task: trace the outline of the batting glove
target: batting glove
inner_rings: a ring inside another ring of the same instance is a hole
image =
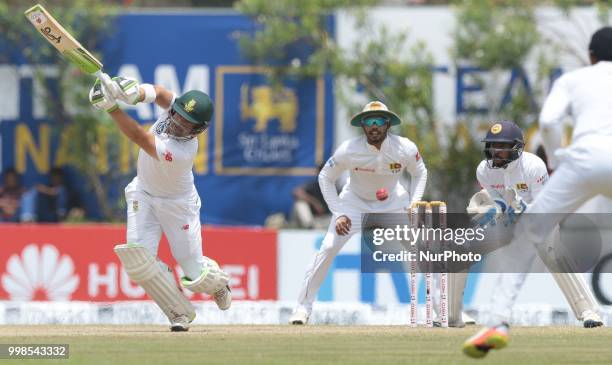
[[[117,99],[127,104],[134,105],[138,103],[140,98],[140,94],[139,83],[136,79],[132,78],[124,77],[115,77],[111,79],[117,87],[118,91]]]
[[[110,93],[106,88],[100,81],[101,80],[97,79],[94,84],[89,93],[89,100],[92,105],[97,109],[105,111],[109,113],[114,111],[118,109],[118,105],[116,100]]]

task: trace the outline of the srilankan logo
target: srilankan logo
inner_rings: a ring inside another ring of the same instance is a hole
[[[528,185],[526,183],[522,182],[523,183],[517,183],[516,186],[517,190],[521,191],[523,192],[528,191]]]
[[[397,173],[401,170],[402,166],[400,163],[394,162],[396,163],[390,163],[389,167],[390,169],[393,173]]]
[[[79,277],[74,272],[74,263],[68,255],[61,255],[55,246],[46,243],[40,247],[35,244],[29,244],[22,250],[21,254],[14,254],[9,257],[6,266],[6,272],[2,275],[1,284],[11,300],[33,300],[38,301],[51,300],[55,301],[70,300],[71,296],[77,288],[79,283]]]
[[[494,124],[491,128],[491,132],[494,134],[497,134],[501,132],[502,130],[502,125],[500,123],[496,123],[498,124]]]

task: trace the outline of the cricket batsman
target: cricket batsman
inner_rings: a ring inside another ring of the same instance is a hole
[[[361,230],[362,213],[406,213],[412,202],[420,201],[427,182],[427,170],[415,144],[407,138],[388,133],[390,127],[401,123],[400,118],[379,101],[372,101],[365,106],[362,112],[352,117],[350,124],[363,129],[364,135],[348,140],[341,144],[319,174],[319,182],[324,199],[333,214],[330,224],[319,251],[315,255],[312,262],[307,268],[297,305],[290,319],[291,324],[302,325],[308,322],[317,293],[334,258],[351,236]],[[350,178],[338,196],[334,183],[344,171],[349,171]],[[400,182],[400,177],[405,169],[411,176],[410,188],[405,188]]]
[[[612,105],[609,99],[609,92],[612,88],[612,27],[604,27],[594,33],[588,46],[591,65],[566,73],[556,80],[541,110],[539,121],[544,147],[549,159],[549,166],[554,173],[530,206],[526,208],[525,213],[547,213],[548,219],[519,219],[515,232],[515,240],[538,247],[544,238],[549,236],[565,216],[575,211],[588,200],[600,194],[612,198],[612,159]],[[505,346],[508,339],[508,326],[503,323],[491,324],[464,343],[464,352],[471,357],[484,357],[489,350]],[[571,116],[574,122],[574,126],[571,144],[566,148],[560,148],[563,123],[566,116]]]
[[[96,108],[108,112],[123,134],[140,147],[137,164],[137,175],[125,189],[127,208],[127,225],[126,244],[116,246],[115,251],[131,280],[140,285],[162,310],[171,322],[171,331],[187,331],[195,316],[195,310],[177,285],[171,269],[157,258],[158,246],[163,232],[167,237],[173,256],[184,272],[184,276],[180,281],[183,287],[193,292],[211,294],[220,310],[227,310],[231,304],[231,293],[228,285],[229,276],[221,270],[215,261],[203,255],[200,218],[201,201],[194,184],[192,168],[198,147],[197,135],[204,132],[208,127],[213,113],[213,103],[208,95],[198,90],[192,90],[178,96],[159,85],[144,84],[140,85],[135,79],[118,77],[111,80],[96,81],[89,94],[90,103]],[[144,129],[117,105],[117,99],[129,104],[156,102],[165,111],[148,131]]]

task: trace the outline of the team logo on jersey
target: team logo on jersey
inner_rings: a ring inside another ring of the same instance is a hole
[[[132,202],[132,208],[133,212],[137,212],[139,208],[139,201],[135,200],[134,200]]]
[[[517,190],[520,191],[524,192],[528,191],[528,185],[525,183],[517,183],[516,186]]]
[[[501,132],[502,130],[502,125],[498,123],[496,124],[495,124],[491,127],[491,131],[493,134],[497,134]]]
[[[188,225],[190,224],[186,224],[182,226],[183,231],[184,230],[188,230],[190,226]]]
[[[537,184],[538,183],[542,183],[546,181],[547,179],[547,175],[544,175],[536,179]]]
[[[402,166],[400,163],[391,163],[389,166],[390,170],[394,173],[398,173],[401,170]]]
[[[163,154],[165,160],[169,162],[172,162],[173,160],[173,156],[171,152],[167,151]]]
[[[193,111],[195,107],[196,103],[197,102],[193,99],[190,100],[190,101],[185,104],[184,110],[189,113]]]

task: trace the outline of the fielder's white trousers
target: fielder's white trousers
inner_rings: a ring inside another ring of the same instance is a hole
[[[536,219],[519,220],[515,233],[516,240],[520,244],[539,246],[545,243],[545,238],[549,236],[565,216],[575,211],[588,200],[599,194],[612,198],[612,137],[602,136],[588,136],[581,139],[568,148],[557,151],[560,164],[542,190],[525,213],[563,213],[561,214],[548,214],[544,217]],[[524,262],[524,268],[517,267],[518,274],[501,274],[492,296],[491,313],[488,325],[493,325],[509,321],[512,308],[523,285],[532,262]]]
[[[140,189],[137,176],[125,189],[127,208],[127,243],[137,243],[147,248],[152,255],[157,257],[162,231],[166,236],[173,256],[182,269],[185,275],[191,279],[195,279],[200,275],[205,262],[202,250],[202,242],[200,218],[200,210],[201,202],[196,190],[186,196],[178,198],[167,198],[155,197]]]
[[[310,313],[320,287],[326,276],[330,266],[337,254],[349,239],[356,233],[361,232],[362,216],[363,213],[402,213],[407,214],[407,209],[410,204],[409,194],[402,188],[398,187],[394,195],[383,201],[366,201],[360,198],[350,191],[344,190],[340,195],[340,199],[346,208],[343,214],[349,217],[351,221],[351,228],[349,234],[342,236],[337,234],[335,230],[335,223],[338,215],[333,215],[326,234],[323,240],[320,248],[307,268],[298,299],[298,308],[302,308]]]

